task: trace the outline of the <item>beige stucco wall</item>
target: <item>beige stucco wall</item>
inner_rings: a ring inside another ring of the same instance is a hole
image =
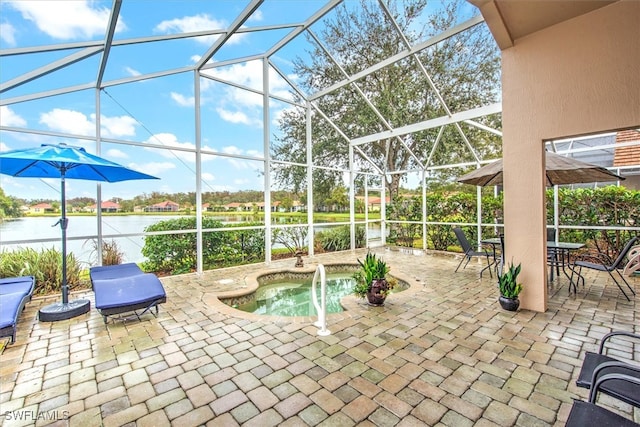
[[[547,305],[545,214],[543,164],[543,140],[617,129],[640,125],[640,2],[631,0],[619,2],[519,39],[502,53],[504,182],[505,200],[505,245],[509,259],[523,264],[521,279],[525,286],[520,298],[522,308],[545,312]]]

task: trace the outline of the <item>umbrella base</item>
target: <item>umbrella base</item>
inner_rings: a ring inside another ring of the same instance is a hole
[[[90,301],[81,299],[65,303],[55,303],[44,307],[39,310],[39,320],[45,322],[51,322],[65,320],[73,318],[88,312],[90,309]]]

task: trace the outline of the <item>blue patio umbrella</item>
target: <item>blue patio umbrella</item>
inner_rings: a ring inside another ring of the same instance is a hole
[[[115,182],[143,179],[159,179],[159,178],[136,171],[87,152],[84,148],[71,146],[64,144],[43,144],[39,147],[27,149],[15,150],[0,153],[0,173],[17,177],[48,178],[61,178],[61,207],[62,215],[60,219],[55,225],[60,224],[62,232],[62,302],[49,305],[39,310],[39,320],[44,321],[54,321],[72,318],[89,311],[91,302],[84,300],[68,301],[68,292],[66,262],[66,232],[68,221],[66,214],[65,179],[77,179],[94,181]]]

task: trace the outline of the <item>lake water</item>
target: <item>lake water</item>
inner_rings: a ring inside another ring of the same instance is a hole
[[[27,247],[39,250],[45,248],[54,248],[61,251],[61,230],[59,225],[55,225],[59,218],[53,217],[27,217],[0,222],[0,251]],[[134,236],[144,231],[145,227],[167,219],[177,218],[180,216],[146,215],[128,215],[124,216],[102,216],[102,233],[106,241],[114,240],[123,253],[125,262],[141,262],[146,259],[141,252],[144,245],[144,236]],[[68,218],[67,237],[67,253],[73,252],[76,258],[82,262],[96,265],[96,259],[94,238],[97,234],[97,218],[92,216],[73,216]],[[213,217],[223,223],[246,222],[255,221],[254,217],[232,216]],[[379,237],[379,224],[374,228],[370,223],[369,234]]]
[[[45,248],[55,248],[61,251],[61,230],[59,225],[55,225],[59,218],[52,217],[26,217],[13,220],[0,222],[0,250],[14,250],[20,247],[29,247],[38,250]],[[105,240],[109,241],[113,239],[125,256],[125,262],[142,262],[145,258],[141,252],[144,245],[144,236],[130,236],[143,232],[145,227],[167,219],[179,218],[179,216],[170,216],[129,215],[125,216],[102,216],[102,230]],[[72,216],[68,218],[67,235],[67,253],[73,252],[76,257],[81,261],[95,264],[94,242],[93,236],[97,235],[97,217],[87,216]],[[252,220],[239,216],[214,218],[226,223]],[[38,242],[25,243],[23,242],[37,240]]]

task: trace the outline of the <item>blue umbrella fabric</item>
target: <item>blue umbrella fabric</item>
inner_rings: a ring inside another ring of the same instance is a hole
[[[66,231],[68,224],[66,211],[65,178],[109,182],[117,182],[141,179],[159,179],[159,178],[133,170],[95,155],[86,152],[84,148],[71,146],[64,144],[43,144],[39,147],[27,149],[8,151],[0,154],[0,173],[16,177],[47,178],[61,178],[61,205],[62,217],[55,225],[60,224],[62,232],[62,302],[52,304],[42,308],[39,312],[39,320],[44,321],[58,321],[72,318],[89,311],[91,303],[87,300],[76,300],[69,303],[68,296],[67,271],[66,264]]]
[[[0,173],[18,177],[49,178],[63,178],[109,182],[116,182],[141,179],[159,179],[157,178],[128,168],[95,155],[86,152],[84,148],[71,146],[64,144],[55,145],[51,144],[44,144],[37,148],[16,150],[0,153]]]

